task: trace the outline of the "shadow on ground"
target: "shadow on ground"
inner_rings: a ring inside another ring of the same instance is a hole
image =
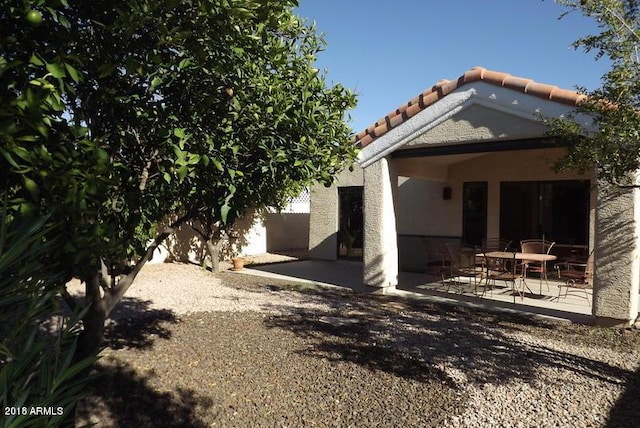
[[[146,349],[151,347],[157,338],[168,339],[172,336],[167,326],[168,323],[177,323],[177,318],[174,312],[166,309],[151,309],[151,301],[125,297],[118,305],[107,322],[105,330],[104,343],[105,347],[113,349],[131,348],[140,349]]]
[[[94,379],[90,385],[86,399],[78,405],[77,419],[84,423],[99,422],[99,426],[122,427],[126,426],[147,427],[165,426],[180,427],[207,427],[196,415],[197,409],[210,407],[211,403],[209,399],[197,396],[193,391],[180,389],[173,392],[160,392],[150,384],[154,376],[153,372],[141,373],[112,357],[107,356],[97,362],[93,368]],[[134,298],[125,297],[119,304],[106,324],[103,347],[114,350],[127,349],[144,350],[151,349],[156,339],[171,339],[170,325],[178,322],[175,313],[169,310],[151,308],[151,301]]]
[[[625,386],[625,390],[613,407],[607,420],[606,427],[610,428],[629,427],[637,427],[640,419],[640,368],[628,380]]]
[[[476,309],[370,294],[353,294],[347,299],[328,291],[314,294],[314,299],[321,299],[328,309],[292,312],[282,308],[283,314],[264,321],[268,327],[288,330],[307,340],[308,347],[300,352],[312,357],[353,362],[373,370],[379,370],[422,382],[436,377],[447,383],[501,384],[513,379],[533,382],[541,365],[564,370],[614,384],[623,384],[631,373],[611,365],[554,349],[517,340],[511,333],[543,329],[545,337],[555,336],[560,340],[577,341],[591,340],[601,346],[597,338],[581,338],[580,327],[563,328],[561,324],[529,318],[515,314],[482,312]]]
[[[107,357],[96,364],[94,370],[97,377],[89,389],[89,397],[80,403],[77,414],[79,423],[99,422],[100,427],[156,427],[160,426],[175,427],[208,427],[198,416],[212,406],[210,398],[198,396],[193,390],[182,389],[172,392],[160,392],[151,385],[154,373],[141,374],[127,365]]]

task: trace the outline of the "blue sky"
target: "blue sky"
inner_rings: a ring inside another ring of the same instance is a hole
[[[317,30],[325,35],[326,51],[319,53],[318,68],[328,70],[328,81],[342,84],[358,93],[358,106],[350,112],[352,129],[358,132],[442,79],[455,79],[474,66],[480,66],[568,89],[583,86],[590,90],[600,86],[600,79],[608,67],[606,60],[594,61],[594,54],[573,49],[570,44],[579,37],[599,32],[595,22],[574,12],[558,20],[565,9],[551,0],[398,0],[394,1],[372,0],[301,0],[295,13],[316,23]]]

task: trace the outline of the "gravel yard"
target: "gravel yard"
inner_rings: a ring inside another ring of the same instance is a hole
[[[82,420],[103,427],[473,427],[636,427],[640,419],[639,392],[640,332],[636,330],[606,329],[537,320],[393,297],[337,291],[230,272],[215,275],[190,264],[148,265],[126,296],[109,327],[106,346],[96,370],[101,376],[80,408]]]

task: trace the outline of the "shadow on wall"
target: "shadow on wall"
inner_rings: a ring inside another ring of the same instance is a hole
[[[310,213],[265,213],[263,223],[266,230],[266,248],[268,252],[275,252],[287,249],[307,249],[309,246],[309,229]]]
[[[337,260],[338,233],[336,231],[327,236],[318,244],[313,247],[309,248],[309,256],[311,259],[326,260]]]
[[[629,284],[623,285],[618,282],[619,278],[629,278],[626,272],[621,273],[616,271],[622,266],[632,262],[632,255],[630,251],[636,246],[633,221],[633,190],[625,189],[609,190],[601,199],[600,206],[607,208],[599,210],[598,231],[596,235],[597,250],[595,254],[596,268],[594,282],[597,286],[596,293],[599,289],[603,290],[609,287],[628,287]],[[597,300],[594,295],[594,304],[597,304]]]
[[[372,260],[368,261],[365,258],[363,265],[363,281],[365,285],[373,287],[383,288],[391,286],[388,282],[387,276],[384,271],[385,267],[383,264],[383,255],[378,253]],[[395,282],[393,286],[397,285],[397,275],[396,273]]]
[[[162,246],[159,254],[154,255],[153,262],[172,262],[176,261],[183,262],[202,263],[208,256],[206,245],[202,239],[193,229],[190,224],[183,224],[174,234],[168,238]],[[226,260],[235,256],[243,254],[252,243],[251,239],[259,233],[251,233],[256,228],[260,228],[263,224],[263,217],[254,211],[248,213],[243,217],[237,220],[230,234],[231,236],[223,246],[220,252],[220,260]],[[196,228],[201,228],[200,222],[196,221],[192,223]],[[170,222],[168,221],[160,225],[160,229]]]
[[[223,246],[220,253],[220,260],[226,260],[239,255],[253,255],[268,252],[276,253],[285,250],[307,250],[309,245],[309,213],[261,213],[252,211],[237,221],[231,232],[231,236]],[[154,256],[152,261],[157,263],[162,262],[188,262],[200,264],[208,257],[206,245],[200,237],[189,224],[185,224],[176,230],[175,234],[169,237]],[[193,222],[195,227],[200,228],[200,222]],[[161,227],[169,223],[165,222]]]

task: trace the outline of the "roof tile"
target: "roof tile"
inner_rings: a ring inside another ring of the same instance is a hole
[[[455,80],[440,80],[434,86],[413,98],[407,103],[401,106],[356,135],[354,141],[364,147],[373,141],[417,114],[463,85],[476,81],[483,81],[490,84],[501,86],[552,101],[574,106],[581,102],[585,96],[573,91],[559,88],[555,86],[536,82],[530,79],[510,75],[506,73],[489,70],[481,67],[474,67]]]

